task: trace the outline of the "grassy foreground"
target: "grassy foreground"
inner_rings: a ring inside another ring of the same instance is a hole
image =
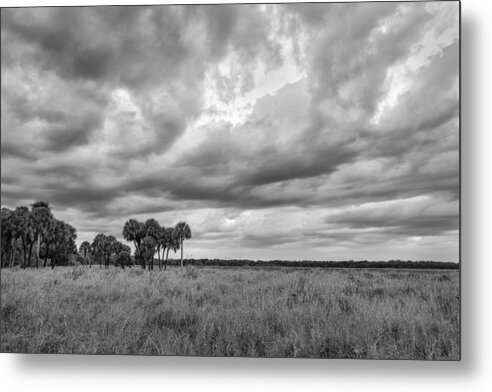
[[[228,356],[403,359],[459,359],[459,271],[352,270],[236,269],[198,268],[185,274],[177,268],[150,272],[135,268],[126,270],[79,267],[68,267],[52,270],[1,270],[1,352],[8,352]]]

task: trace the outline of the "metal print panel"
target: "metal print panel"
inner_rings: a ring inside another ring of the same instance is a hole
[[[3,8],[1,14],[1,351],[9,353],[44,353],[381,359],[460,360],[460,180],[459,1],[439,2],[387,2]]]

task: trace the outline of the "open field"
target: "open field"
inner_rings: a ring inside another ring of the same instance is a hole
[[[183,272],[178,268],[150,272],[135,268],[129,270],[67,267],[53,270],[1,270],[1,317],[2,325],[1,348],[3,352],[230,356],[340,358],[415,359],[459,360],[459,271],[356,270],[238,269],[200,268]]]

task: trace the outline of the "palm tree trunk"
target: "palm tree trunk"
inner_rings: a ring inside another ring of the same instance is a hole
[[[10,260],[9,264],[9,268],[12,268],[15,255],[16,247],[16,240],[14,239],[12,239],[13,246],[12,247]]]
[[[32,266],[31,265],[32,247],[33,248],[34,243],[33,241],[30,245],[29,252],[28,267]]]
[[[164,270],[168,270],[167,269],[168,256],[170,248],[167,248],[165,262]]]
[[[181,240],[181,270],[183,267],[183,240]]]
[[[38,268],[38,266],[40,258],[40,249],[41,237],[41,233],[38,233],[38,236],[36,250],[36,268]]]
[[[23,262],[22,269],[25,269],[27,265],[27,254],[28,256],[27,249],[27,243],[23,240],[22,240],[23,258]]]

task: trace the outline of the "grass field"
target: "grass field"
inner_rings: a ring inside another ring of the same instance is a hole
[[[415,359],[459,360],[459,271],[356,270],[236,269],[198,268],[184,272],[176,268],[150,272],[135,268],[127,270],[78,267],[68,267],[52,270],[1,270],[1,351],[6,352],[229,356],[340,358]]]

